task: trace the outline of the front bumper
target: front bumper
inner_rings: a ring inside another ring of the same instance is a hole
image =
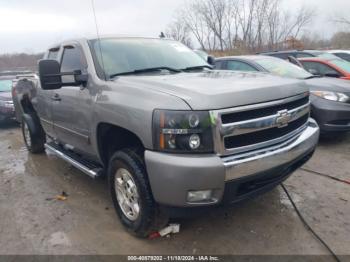
[[[281,182],[296,169],[306,162],[313,152],[317,144],[319,136],[319,129],[315,121],[311,119],[304,131],[296,137],[280,145],[258,150],[251,152],[224,157],[220,157],[216,155],[182,155],[168,154],[150,151],[145,151],[145,160],[151,188],[155,201],[161,204],[169,206],[182,207],[215,205],[221,202],[233,202],[240,201],[251,196],[256,193],[263,192]],[[188,191],[208,190],[213,190],[212,201],[197,203],[190,203],[186,200]],[[245,190],[244,188],[252,187],[255,182],[262,186],[257,186],[251,190]]]
[[[316,120],[319,126],[322,133],[333,132],[341,132],[350,131],[350,104],[337,102],[332,101],[312,96],[311,113],[312,117]]]

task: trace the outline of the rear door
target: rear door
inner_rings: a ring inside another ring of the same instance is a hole
[[[90,122],[92,106],[92,100],[88,88],[84,88],[81,86],[65,86],[60,89],[54,90],[52,95],[53,107],[53,115],[54,129],[57,140],[75,150],[85,152],[90,149],[89,137],[90,133]],[[62,47],[63,49],[61,57],[61,72],[72,72],[76,70],[80,70],[85,74],[87,71],[87,63],[83,52],[80,46],[76,43],[71,43]],[[64,83],[73,82],[74,76],[62,76],[62,82]]]

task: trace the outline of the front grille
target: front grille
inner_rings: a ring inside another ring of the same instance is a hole
[[[276,127],[268,129],[261,131],[240,135],[227,137],[224,139],[225,147],[228,148],[242,147],[254,144],[256,144],[282,137],[295,130],[303,126],[307,121],[309,117],[308,115],[304,115],[304,116],[292,122],[288,126],[281,128]]]
[[[266,116],[274,114],[279,111],[287,109],[288,111],[306,104],[309,102],[309,97],[307,96],[300,99],[286,103],[264,108],[255,109],[247,111],[231,113],[222,115],[221,118],[223,124],[226,124],[236,122],[243,121],[256,118],[260,118]]]
[[[276,101],[221,110],[212,111],[211,114],[216,123],[214,135],[215,133],[215,151],[220,155],[226,155],[245,152],[282,143],[299,134],[308,121],[309,115],[309,94],[305,93],[296,96]]]

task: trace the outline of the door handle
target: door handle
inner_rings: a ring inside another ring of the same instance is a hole
[[[60,96],[58,95],[60,94],[55,93],[57,94],[54,94],[51,98],[51,100],[56,101],[61,101],[62,100]]]

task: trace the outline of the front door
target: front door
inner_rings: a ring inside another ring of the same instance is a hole
[[[43,90],[40,86],[40,81],[38,80],[38,81],[39,88],[35,89],[38,91],[37,92],[36,98],[32,100],[32,102],[40,118],[40,121],[44,129],[46,134],[51,137],[55,136],[55,135],[53,127],[52,104],[52,100],[51,100],[53,92],[52,90]],[[60,47],[56,47],[51,49],[50,49],[46,57],[44,58],[49,59],[53,59],[58,60],[59,55]]]
[[[65,86],[60,89],[53,91],[52,96],[52,108],[54,130],[56,139],[63,144],[77,151],[87,152],[91,150],[90,139],[90,131],[89,120],[91,116],[92,107],[91,99],[88,88],[85,88],[81,86]],[[76,44],[65,45],[62,53],[61,64],[61,72],[72,72],[76,70],[80,70],[84,73],[87,72],[87,63],[80,46]],[[73,82],[75,76],[62,76],[62,83]]]

